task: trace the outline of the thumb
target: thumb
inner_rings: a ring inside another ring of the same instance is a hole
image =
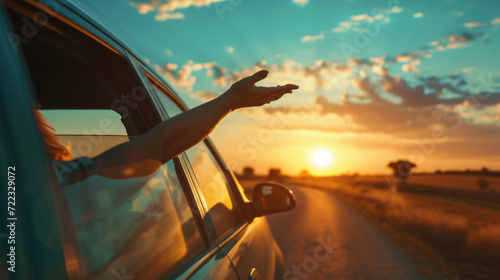
[[[255,73],[251,76],[248,78],[250,78],[249,81],[251,84],[254,84],[261,80],[262,80],[268,76],[269,72],[266,70],[262,70]]]

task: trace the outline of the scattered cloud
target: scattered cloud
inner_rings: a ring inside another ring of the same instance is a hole
[[[158,13],[155,17],[156,20],[160,21],[164,21],[170,19],[180,19],[184,18],[184,15],[181,13],[169,13],[166,12],[162,13]]]
[[[491,21],[491,24],[500,24],[500,17],[496,18]]]
[[[402,70],[407,73],[420,73],[420,69],[418,69],[418,65],[420,65],[420,60],[415,60],[403,65],[402,66]]]
[[[449,49],[455,49],[470,46],[471,43],[477,40],[485,37],[484,33],[476,33],[464,32],[459,35],[451,34],[448,36],[432,42],[428,45],[435,46],[437,51],[445,51]]]
[[[293,0],[293,3],[295,3],[299,5],[300,6],[304,6],[310,1],[308,0]]]
[[[304,36],[301,40],[303,41],[301,42],[314,42],[318,40],[323,40],[324,38],[325,37],[323,33],[316,35],[308,35]]]
[[[420,83],[412,88],[404,78],[388,75],[381,79],[370,80],[365,78],[353,78],[353,87],[361,93],[347,96],[340,101],[333,101],[325,94],[317,95],[314,106],[298,108],[277,107],[267,108],[265,112],[271,114],[278,112],[288,114],[315,114],[319,116],[324,116],[332,114],[344,119],[350,120],[354,123],[349,128],[344,128],[344,131],[376,133],[411,133],[417,137],[421,137],[422,133],[431,127],[442,127],[462,124],[462,135],[465,139],[473,135],[481,135],[496,139],[495,133],[491,133],[491,126],[499,126],[497,121],[500,117],[500,92],[491,93],[485,98],[480,98],[476,96],[485,96],[484,92],[474,94],[460,88],[465,85],[459,76],[452,78],[448,77],[442,78],[434,77],[420,78]],[[445,99],[441,98],[447,92],[452,92],[454,97]],[[475,126],[478,122],[486,126]],[[386,98],[387,93],[394,97]]]
[[[205,69],[208,77],[214,76],[214,70],[216,67],[216,62],[198,63],[194,63],[193,61],[189,61],[181,67],[173,63],[169,63],[163,66],[154,65],[154,69],[159,73],[162,74],[165,79],[173,86],[177,89],[181,91],[185,91],[189,92],[192,91],[193,87],[196,82],[196,78],[193,74],[192,75],[193,71],[199,71]]]
[[[394,61],[397,62],[407,62],[413,59],[414,57],[414,55],[412,54],[407,54],[405,55],[397,55]]]
[[[168,56],[172,56],[173,54],[171,50],[170,49],[166,49],[165,51]]]
[[[416,13],[412,16],[415,18],[419,18],[423,17],[423,13],[419,12],[417,13]]]
[[[365,13],[366,14],[354,15],[356,16],[351,16],[351,19],[355,21],[368,20],[372,21],[373,19],[369,15]]]
[[[483,22],[467,22],[469,23],[465,23],[464,25],[469,28],[480,27],[480,26],[484,26],[487,24]]]
[[[158,0],[154,0],[147,3],[131,3],[131,5],[137,9],[140,14],[147,14],[151,12],[156,12],[155,19],[159,21],[163,21],[171,19],[180,19],[184,18],[184,14],[176,10],[181,10],[186,9],[193,6],[198,7],[208,6],[212,3],[226,1],[224,0],[169,0],[165,2],[162,2]]]
[[[350,21],[344,21],[340,22],[338,26],[332,29],[333,32],[346,32],[349,30],[358,31],[364,29],[359,28],[360,24],[364,22],[373,22],[376,20],[380,20],[384,22],[389,22],[391,14],[399,13],[403,9],[397,6],[389,10],[385,9],[379,9],[374,12],[370,14],[366,13],[355,15],[350,16]]]
[[[232,53],[234,52],[234,47],[230,46],[225,48],[227,52],[231,54]]]

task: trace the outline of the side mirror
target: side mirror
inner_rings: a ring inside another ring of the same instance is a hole
[[[254,187],[252,204],[254,213],[256,217],[278,212],[282,212],[290,210],[294,208],[296,203],[295,197],[293,193],[289,188],[279,184],[275,183],[259,183]]]

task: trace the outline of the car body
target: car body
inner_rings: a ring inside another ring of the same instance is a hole
[[[0,148],[2,152],[1,167],[9,170],[9,194],[16,202],[7,215],[15,226],[7,235],[13,237],[2,243],[0,279],[134,279],[253,279],[282,279],[283,257],[266,220],[262,215],[289,210],[295,206],[293,193],[285,187],[270,182],[255,186],[253,203],[246,198],[238,181],[208,138],[199,144],[164,164],[152,174],[130,176],[124,179],[100,178],[94,175],[70,185],[65,185],[67,164],[62,161],[51,161],[47,159],[37,117],[39,113],[55,128],[55,134],[66,143],[70,143],[76,158],[88,159],[145,133],[159,123],[188,109],[181,99],[155,71],[115,37],[71,4],[58,1],[3,1],[0,24],[1,41]],[[275,207],[266,205],[266,195],[272,193],[287,203]],[[76,159],[75,164],[85,164]]]

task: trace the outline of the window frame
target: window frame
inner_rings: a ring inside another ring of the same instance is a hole
[[[178,178],[181,183],[191,208],[192,212],[201,231],[202,236],[207,246],[209,251],[213,249],[212,247],[216,245],[215,228],[209,219],[207,219],[207,210],[201,191],[194,182],[195,180],[185,153],[183,153],[172,159],[176,167],[176,172],[179,173]],[[134,53],[128,50],[125,50],[129,59],[132,63],[136,72],[140,77],[153,102],[156,110],[164,121],[170,118],[158,97],[154,87],[155,85],[171,99],[183,112],[187,110],[187,106],[183,103],[179,97],[173,93],[172,89],[146,64]]]

